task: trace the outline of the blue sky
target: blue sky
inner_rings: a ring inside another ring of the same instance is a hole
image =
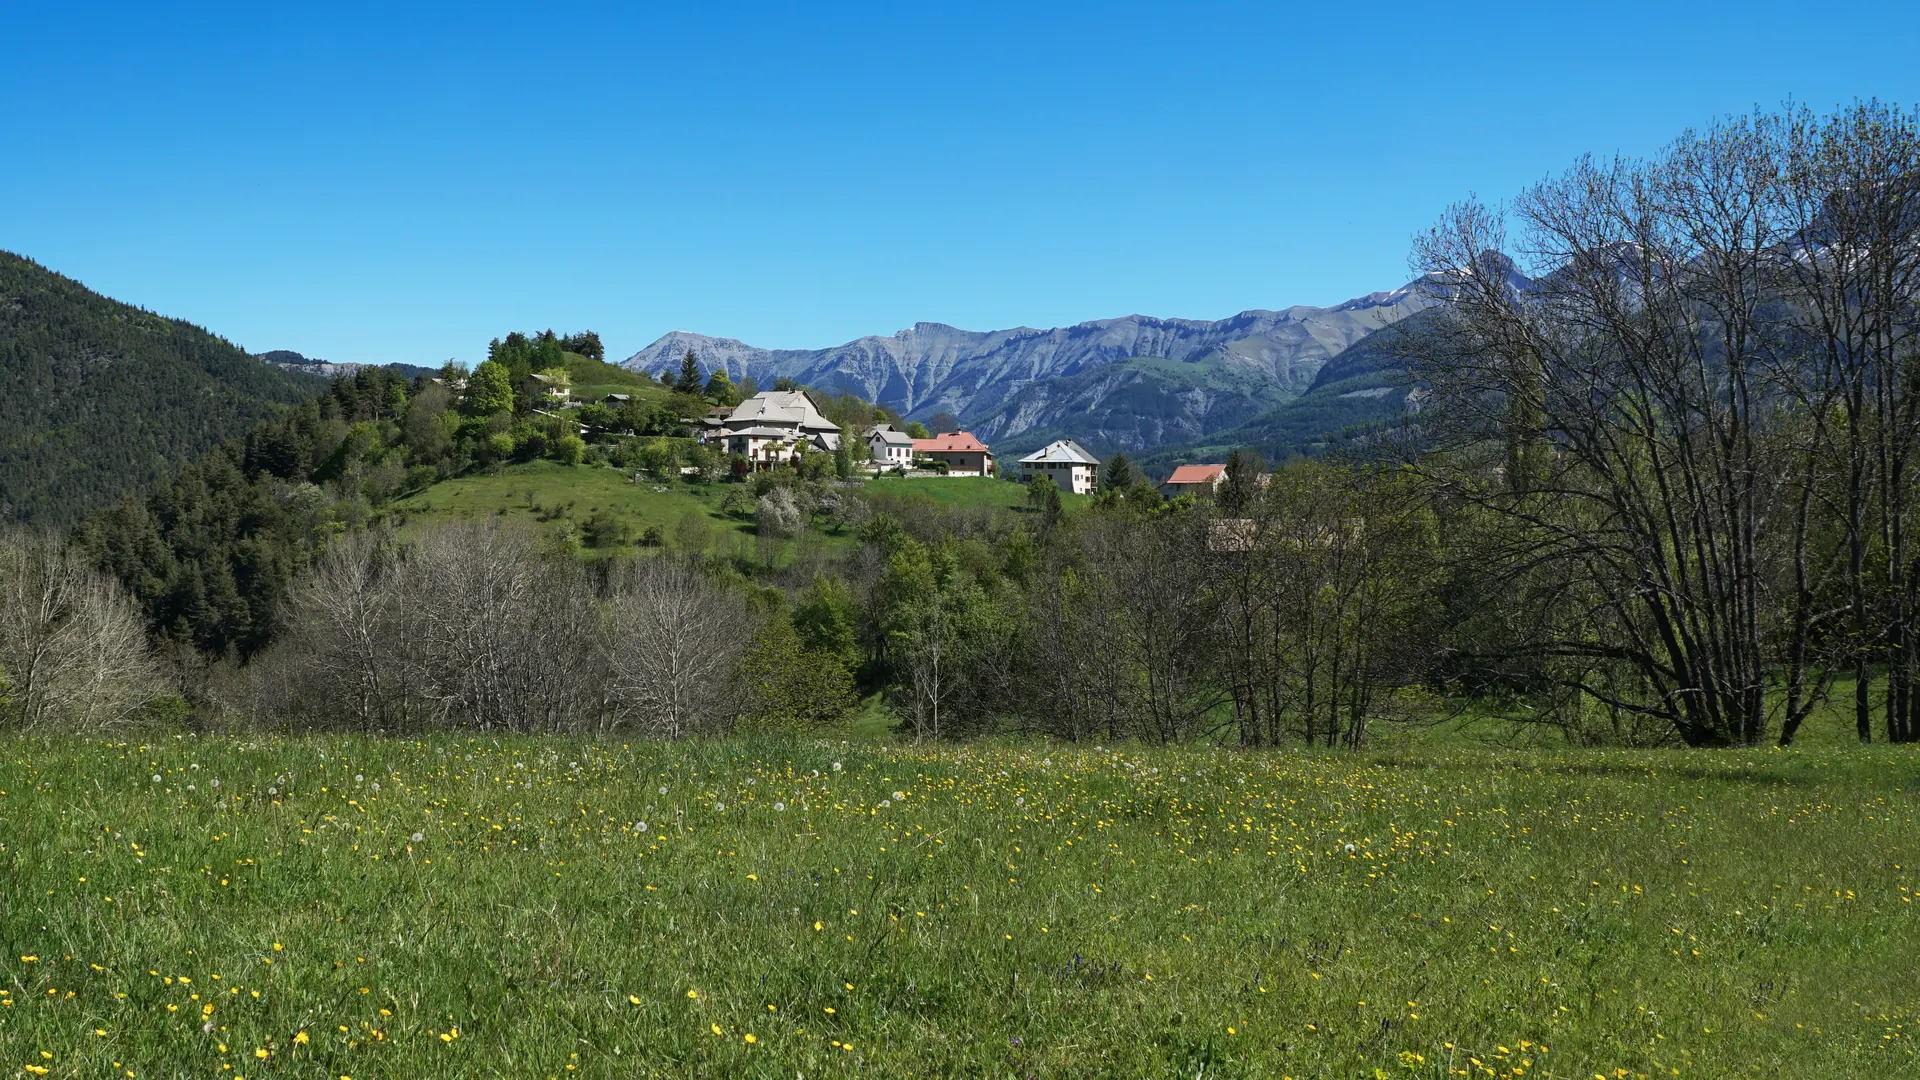
[[[1247,308],[1329,303],[1405,281],[1408,237],[1467,191],[1500,198],[1585,153],[1648,153],[1686,127],[1791,97],[1823,109],[1857,97],[1920,101],[1920,51],[1905,3],[1352,4],[894,3],[877,4],[199,5],[24,3],[0,6],[0,244],[113,296],[202,324],[252,349],[291,348],[334,360],[429,363],[482,357],[487,339],[511,329],[595,329],[622,358],[672,328],[728,336],[771,347],[820,347],[930,319],[973,329],[1055,325],[1131,313],[1216,319]]]

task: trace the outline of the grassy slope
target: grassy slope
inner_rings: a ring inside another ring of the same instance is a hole
[[[919,494],[927,496],[944,505],[968,507],[1001,507],[1019,509],[1026,507],[1027,488],[1023,485],[1003,480],[966,477],[936,478],[917,478],[880,477],[868,481],[867,490],[878,493]],[[1070,511],[1090,501],[1090,497],[1063,493],[1063,506]],[[1008,468],[1018,467],[1003,460],[1002,466]]]
[[[620,470],[591,467],[567,467],[546,460],[508,466],[496,474],[474,474],[442,482],[395,504],[395,509],[412,521],[431,516],[485,517],[498,515],[542,524],[551,531],[570,521],[577,528],[598,509],[628,524],[636,536],[650,526],[658,526],[671,537],[675,525],[689,512],[707,515],[719,545],[731,543],[730,537],[752,538],[753,523],[723,515],[718,507],[734,486],[722,483],[709,485],[634,483]],[[924,495],[946,505],[970,507],[1025,507],[1026,487],[1004,481],[973,478],[882,478],[869,481],[869,490],[904,495]],[[851,534],[827,533],[824,538],[828,546],[853,543]],[[1069,511],[1087,501],[1086,496],[1062,496]]]
[[[1920,852],[1910,751],[1488,753],[1455,749],[1359,755],[730,742],[670,744],[488,738],[235,740],[166,735],[142,746],[80,740],[0,742],[0,973],[0,1061],[72,1075],[407,1076],[1409,1076],[1844,1077],[1909,1075],[1920,1021]]]
[[[626,394],[645,399],[656,398],[663,401],[670,395],[668,389],[651,379],[613,364],[595,360],[575,353],[565,353],[565,359],[571,382],[571,395],[578,401],[597,401],[612,393]]]
[[[534,521],[545,520],[553,527],[566,520],[577,526],[599,509],[629,523],[637,533],[652,525],[668,532],[688,513],[707,515],[717,536],[732,533],[752,534],[751,523],[728,518],[718,511],[728,485],[706,485],[634,483],[620,470],[599,467],[567,466],[543,460],[509,466],[495,474],[474,474],[442,482],[395,504],[395,509],[414,519],[438,514],[468,518],[502,516]],[[552,517],[553,510],[565,508],[563,516]]]

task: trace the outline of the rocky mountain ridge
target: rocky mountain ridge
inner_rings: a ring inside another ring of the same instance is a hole
[[[980,434],[1012,451],[1064,435],[1104,452],[1189,440],[1232,426],[1305,392],[1324,362],[1378,329],[1396,323],[1433,302],[1427,285],[1417,282],[1329,307],[1296,306],[1281,310],[1251,310],[1217,321],[1131,315],[1048,329],[1026,327],[980,332],[925,321],[889,336],[867,336],[827,350],[774,350],[683,331],[669,333],[627,359],[622,366],[659,375],[672,375],[690,350],[706,371],[723,367],[735,382],[751,377],[764,386],[781,377],[829,390],[849,390],[918,418],[949,410]]]

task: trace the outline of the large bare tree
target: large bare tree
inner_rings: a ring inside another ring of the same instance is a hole
[[[9,703],[0,704],[0,727],[8,723],[29,730],[101,731],[127,722],[166,688],[149,651],[144,625],[136,608],[120,594],[116,586],[55,540],[47,537],[0,537],[0,670],[12,685]]]

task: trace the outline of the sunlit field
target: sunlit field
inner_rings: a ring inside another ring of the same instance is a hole
[[[0,1067],[14,1076],[263,1077],[1337,1077],[1920,1076],[1913,1044],[1920,1027],[1920,759],[1901,751],[1499,752],[1425,748],[1358,756],[983,745],[929,749],[835,742],[666,744],[469,738],[248,740],[164,735],[143,743],[0,740]]]

